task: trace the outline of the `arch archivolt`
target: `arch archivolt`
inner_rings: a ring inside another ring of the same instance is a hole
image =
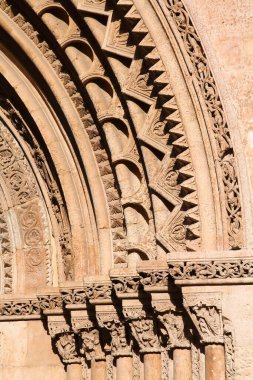
[[[173,258],[173,252],[237,248],[242,247],[242,229],[240,197],[232,144],[219,97],[203,51],[193,26],[180,2],[150,2],[145,11],[141,2],[120,1],[111,6],[105,2],[74,2],[66,5],[55,2],[37,2],[33,0],[21,5],[14,1],[2,1],[1,26],[22,52],[16,66],[24,72],[20,77],[33,92],[40,91],[36,96],[44,98],[43,108],[50,118],[57,119],[51,137],[47,126],[40,128],[41,116],[35,117],[37,110],[30,113],[53,160],[59,183],[64,211],[60,222],[60,244],[66,256],[65,266],[73,265],[84,271],[85,266],[92,267],[92,272],[107,272],[112,265],[123,267],[140,259],[165,259],[168,254]],[[193,65],[191,81],[185,79],[185,64],[182,59],[183,46],[188,54],[183,56],[186,62]],[[154,20],[160,15],[163,25],[158,21],[157,34],[148,19],[148,9]],[[23,62],[25,55],[38,75],[33,78]],[[21,99],[19,87],[15,87],[14,73],[13,79],[7,78],[17,98]],[[23,102],[28,112],[34,108],[27,95]],[[177,46],[167,27],[166,21],[179,41]],[[73,251],[82,251],[86,252],[83,259]],[[30,8],[38,15],[30,19],[29,12]],[[61,146],[61,153],[57,153],[56,138]],[[80,239],[80,231],[87,228],[84,237]],[[81,276],[76,272],[67,278]],[[3,49],[8,56],[8,49],[6,45]],[[159,37],[164,43],[158,44]],[[67,174],[63,168],[69,168]]]
[[[68,0],[64,1],[42,0],[1,0],[0,5],[0,101],[0,227],[1,293],[12,293],[10,302],[0,300],[0,318],[46,319],[48,331],[70,375],[82,363],[86,378],[95,373],[97,362],[110,380],[121,356],[131,368],[134,378],[141,380],[151,357],[166,380],[169,370],[169,357],[178,348],[193,378],[201,378],[198,365],[202,352],[201,344],[215,346],[226,350],[227,379],[234,372],[232,331],[222,318],[222,299],[215,286],[228,278],[232,281],[251,276],[252,262],[241,257],[248,242],[244,227],[244,212],[241,202],[242,191],[231,135],[214,78],[195,28],[181,0]],[[203,285],[197,294],[186,294],[183,287],[188,280]],[[16,299],[17,290],[26,294],[29,300]],[[213,282],[215,288],[204,294],[204,287]],[[172,277],[183,288],[179,290],[170,282]]]

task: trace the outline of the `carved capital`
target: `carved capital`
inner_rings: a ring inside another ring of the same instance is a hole
[[[142,306],[129,306],[127,307],[123,307],[123,312],[125,317],[129,323],[131,330],[132,334],[139,346],[140,352],[145,353],[160,352],[161,350],[157,333],[157,328],[154,320],[151,316],[147,315],[145,311],[143,310]]]
[[[116,310],[112,311],[108,310],[103,312],[97,312],[96,315],[100,327],[105,328],[109,332],[111,339],[111,352],[114,357],[120,356],[132,356],[131,349],[131,344],[127,341],[126,330],[124,322],[120,320]]]
[[[184,300],[184,304],[199,334],[201,338],[202,343],[208,344],[217,343],[224,343],[223,332],[222,314],[221,301],[221,295],[218,293],[198,293],[196,294],[186,294],[183,296]]]
[[[105,360],[105,355],[102,349],[100,342],[101,342],[100,337],[99,330],[93,327],[88,329],[84,330],[79,333],[79,337],[81,338],[81,345],[82,347],[80,351],[85,357],[87,361],[97,360]]]
[[[74,333],[66,332],[64,333],[58,334],[55,338],[55,346],[57,349],[58,353],[61,358],[63,362],[67,364],[80,363],[81,361],[80,357],[78,355],[76,348],[76,342]]]
[[[51,337],[53,338],[60,334],[64,334],[65,333],[70,332],[70,327],[65,320],[65,318],[61,315],[54,315],[53,317],[49,316],[47,321],[48,331]]]
[[[185,312],[182,307],[175,306],[175,305],[171,300],[171,295],[167,293],[156,293],[152,295],[152,305],[156,316],[159,322],[161,327],[160,332],[165,338],[167,344],[167,348],[171,349],[178,348],[190,348],[191,346],[189,339],[190,335],[185,316]],[[174,294],[173,296],[174,298],[178,297]],[[177,304],[180,304],[179,298]]]

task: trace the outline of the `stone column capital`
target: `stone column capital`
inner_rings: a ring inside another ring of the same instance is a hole
[[[221,293],[190,293],[183,295],[183,299],[184,305],[196,328],[201,338],[202,343],[207,344],[224,344],[223,330],[222,313]]]
[[[150,353],[161,352],[160,342],[159,341],[156,323],[152,315],[147,313],[144,309],[143,306],[139,300],[130,300],[132,301],[128,304],[123,305],[123,313],[130,326],[132,334],[138,345],[141,353]]]
[[[63,315],[48,315],[47,320],[48,330],[54,344],[61,359],[65,364],[69,364],[80,363],[81,359],[78,354],[77,349],[75,335],[68,323],[66,321]]]
[[[102,306],[96,306],[96,316],[98,323],[100,327],[105,329],[109,332],[111,339],[111,352],[114,357],[125,356],[132,356],[131,347],[131,342],[127,339],[125,322],[120,318],[114,306],[112,305],[106,305],[106,309],[103,304]]]

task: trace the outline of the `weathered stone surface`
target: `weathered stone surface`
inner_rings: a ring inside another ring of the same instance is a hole
[[[253,148],[252,88],[253,62],[253,3],[249,0],[210,1],[198,0],[74,0],[70,2],[47,0],[0,0],[0,7],[0,356],[0,378],[4,380],[21,379],[112,380],[203,380],[248,380],[252,378],[253,268],[252,208]]]

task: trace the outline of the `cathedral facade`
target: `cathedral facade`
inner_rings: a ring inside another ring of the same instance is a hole
[[[253,259],[252,210],[253,140],[252,86],[253,74],[253,3],[248,0],[84,0],[0,0],[0,380],[251,380],[253,375]]]

